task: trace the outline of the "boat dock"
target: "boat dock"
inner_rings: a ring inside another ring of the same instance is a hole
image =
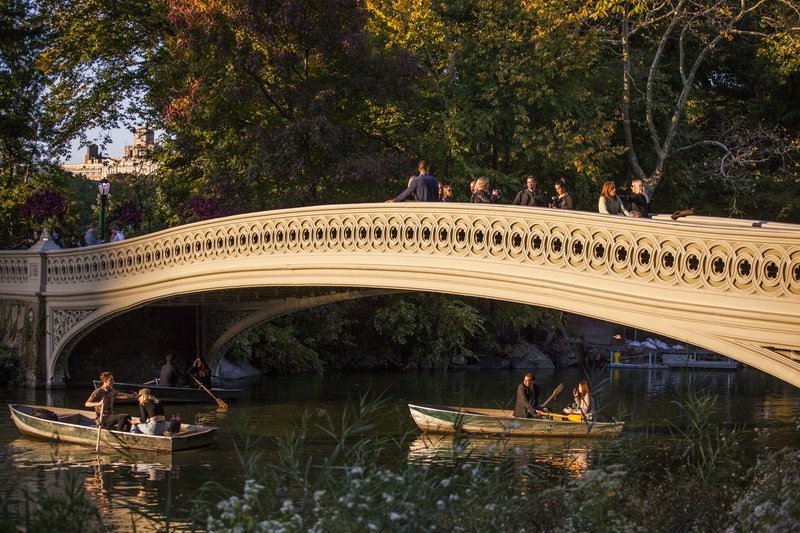
[[[727,357],[715,353],[698,350],[677,352],[673,350],[649,350],[645,353],[632,354],[626,352],[626,346],[618,346],[609,348],[609,368],[650,369],[670,369],[674,370],[687,369],[699,369],[736,370],[739,366],[738,362]]]

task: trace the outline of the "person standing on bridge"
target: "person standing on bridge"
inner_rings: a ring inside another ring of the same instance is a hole
[[[575,206],[573,197],[570,192],[568,192],[565,181],[563,179],[556,181],[555,186],[556,196],[553,197],[550,206],[554,208],[575,210]]]
[[[488,178],[481,176],[476,181],[475,188],[473,194],[473,203],[494,203],[499,199],[500,195],[499,189],[490,190],[490,184]]]
[[[644,184],[642,179],[637,178],[632,180],[631,185],[631,189],[632,193],[629,195],[617,195],[628,208],[629,216],[634,217],[649,217],[649,200],[645,191]]]
[[[438,181],[434,176],[429,174],[429,168],[427,162],[423,160],[419,162],[418,166],[419,174],[415,179],[410,182],[406,190],[393,199],[387,200],[386,203],[401,202],[410,199],[414,199],[425,202],[439,202]]]
[[[620,198],[617,196],[615,183],[612,181],[608,181],[604,183],[601,194],[598,200],[598,212],[601,213],[615,215],[622,215],[629,216],[629,212],[624,206]]]
[[[526,187],[518,192],[512,203],[514,205],[532,206],[543,207],[547,204],[537,188],[537,180],[532,174],[526,177]]]
[[[110,241],[115,242],[123,241],[125,238],[123,231],[119,228],[118,224],[114,224],[111,229],[112,235]]]
[[[95,236],[96,224],[91,223],[88,227],[84,235],[84,246],[91,246],[97,244],[97,240]]]
[[[453,189],[451,185],[444,185],[442,189],[442,194],[440,198],[441,202],[450,202],[454,201],[453,198]]]

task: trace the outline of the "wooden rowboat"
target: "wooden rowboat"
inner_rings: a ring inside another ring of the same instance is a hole
[[[22,434],[34,437],[91,446],[96,446],[100,430],[100,445],[120,449],[136,449],[163,452],[170,452],[211,445],[214,440],[217,427],[182,424],[179,432],[173,432],[158,436],[103,429],[99,430],[95,424],[95,412],[45,406],[9,404],[12,420]],[[49,411],[57,415],[58,421],[33,416],[34,409]],[[134,417],[134,423],[139,421]]]
[[[614,421],[602,421],[586,422],[575,420],[573,416],[550,413],[540,418],[518,418],[513,416],[513,411],[508,410],[484,408],[466,408],[440,405],[408,404],[411,415],[418,427],[425,432],[450,434],[460,432],[464,434],[481,435],[500,435],[520,437],[618,437],[624,426],[624,422]]]
[[[131,392],[136,393],[143,388],[147,388],[161,401],[168,404],[179,403],[214,403],[216,400],[203,390],[198,388],[190,387],[166,387],[153,384],[130,383],[118,382],[115,381],[114,388],[121,392]],[[243,389],[209,388],[209,389],[216,397],[226,401],[237,401]],[[115,404],[132,403],[136,403],[135,399],[130,400],[120,399],[116,399]],[[93,385],[95,389],[100,387],[102,383],[98,380],[93,380]]]

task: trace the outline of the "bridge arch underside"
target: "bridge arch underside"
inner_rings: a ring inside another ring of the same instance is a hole
[[[349,296],[360,297],[371,293],[369,289],[384,291],[423,291],[455,294],[545,307],[608,321],[657,333],[723,354],[800,387],[800,313],[796,302],[778,302],[752,294],[745,297],[732,297],[728,294],[704,295],[701,302],[691,288],[673,287],[655,287],[628,279],[598,278],[589,274],[548,267],[511,264],[494,264],[475,259],[432,256],[407,257],[400,254],[334,254],[324,257],[298,254],[291,256],[241,258],[184,269],[180,278],[141,280],[141,286],[116,289],[109,284],[102,293],[86,293],[78,297],[48,297],[48,307],[93,307],[74,329],[54,346],[48,371],[51,382],[65,364],[62,355],[87,328],[93,328],[109,317],[155,302],[197,294],[236,289],[285,288],[327,290],[332,293],[355,289],[367,291]],[[263,312],[259,321],[282,313]],[[228,341],[217,338],[216,350]]]
[[[80,321],[55,344],[48,367],[48,384],[59,384],[68,378],[75,378],[84,383],[89,379],[95,379],[101,369],[122,369],[118,374],[129,376],[125,381],[148,381],[156,375],[167,353],[173,354],[179,367],[188,367],[195,355],[202,354],[215,372],[225,353],[221,350],[239,334],[258,323],[295,311],[345,300],[384,294],[387,290],[305,287],[249,287],[244,289],[219,289],[209,292],[183,293],[155,300],[138,301],[124,308],[110,305],[92,309],[73,309],[68,318]],[[75,371],[76,352],[82,353],[80,363],[90,367]],[[64,329],[57,324],[53,329]],[[158,333],[158,329],[170,331]]]

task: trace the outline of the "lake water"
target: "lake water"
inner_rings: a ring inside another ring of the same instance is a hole
[[[171,457],[149,454],[95,453],[94,449],[70,445],[57,445],[20,436],[8,415],[0,421],[0,454],[5,464],[0,480],[15,496],[37,496],[61,486],[67,476],[81,483],[103,515],[105,523],[114,531],[137,531],[162,530],[168,516],[173,527],[180,529],[199,487],[209,479],[240,493],[243,477],[236,449],[248,441],[251,450],[263,452],[268,460],[276,440],[299,428],[304,413],[312,426],[307,453],[322,457],[332,450],[333,441],[313,426],[330,417],[338,421],[345,409],[364,395],[382,394],[389,398],[374,432],[403,441],[404,461],[435,462],[452,453],[453,439],[419,435],[405,405],[410,402],[509,408],[524,371],[498,370],[446,372],[356,372],[303,376],[265,376],[248,386],[239,402],[230,402],[228,412],[218,411],[216,404],[167,406],[167,415],[179,413],[184,421],[220,427],[216,443],[210,448],[175,453]],[[602,413],[617,416],[627,422],[622,440],[648,435],[652,443],[669,436],[669,422],[681,417],[680,392],[685,387],[718,396],[711,418],[713,423],[754,435],[769,431],[768,446],[800,448],[800,389],[753,369],[743,368],[736,371],[602,370],[589,376]],[[592,452],[601,442],[566,442],[556,439],[520,440],[504,443],[502,452],[524,454],[529,459],[578,477],[592,465]],[[54,391],[36,390],[0,391],[3,401],[82,408],[91,385],[85,387]],[[559,409],[571,400],[571,387],[584,377],[576,368],[536,372],[543,400],[562,382],[565,390],[551,405]],[[476,438],[469,445],[479,452],[497,442]],[[117,412],[126,412],[125,406],[117,406]]]

